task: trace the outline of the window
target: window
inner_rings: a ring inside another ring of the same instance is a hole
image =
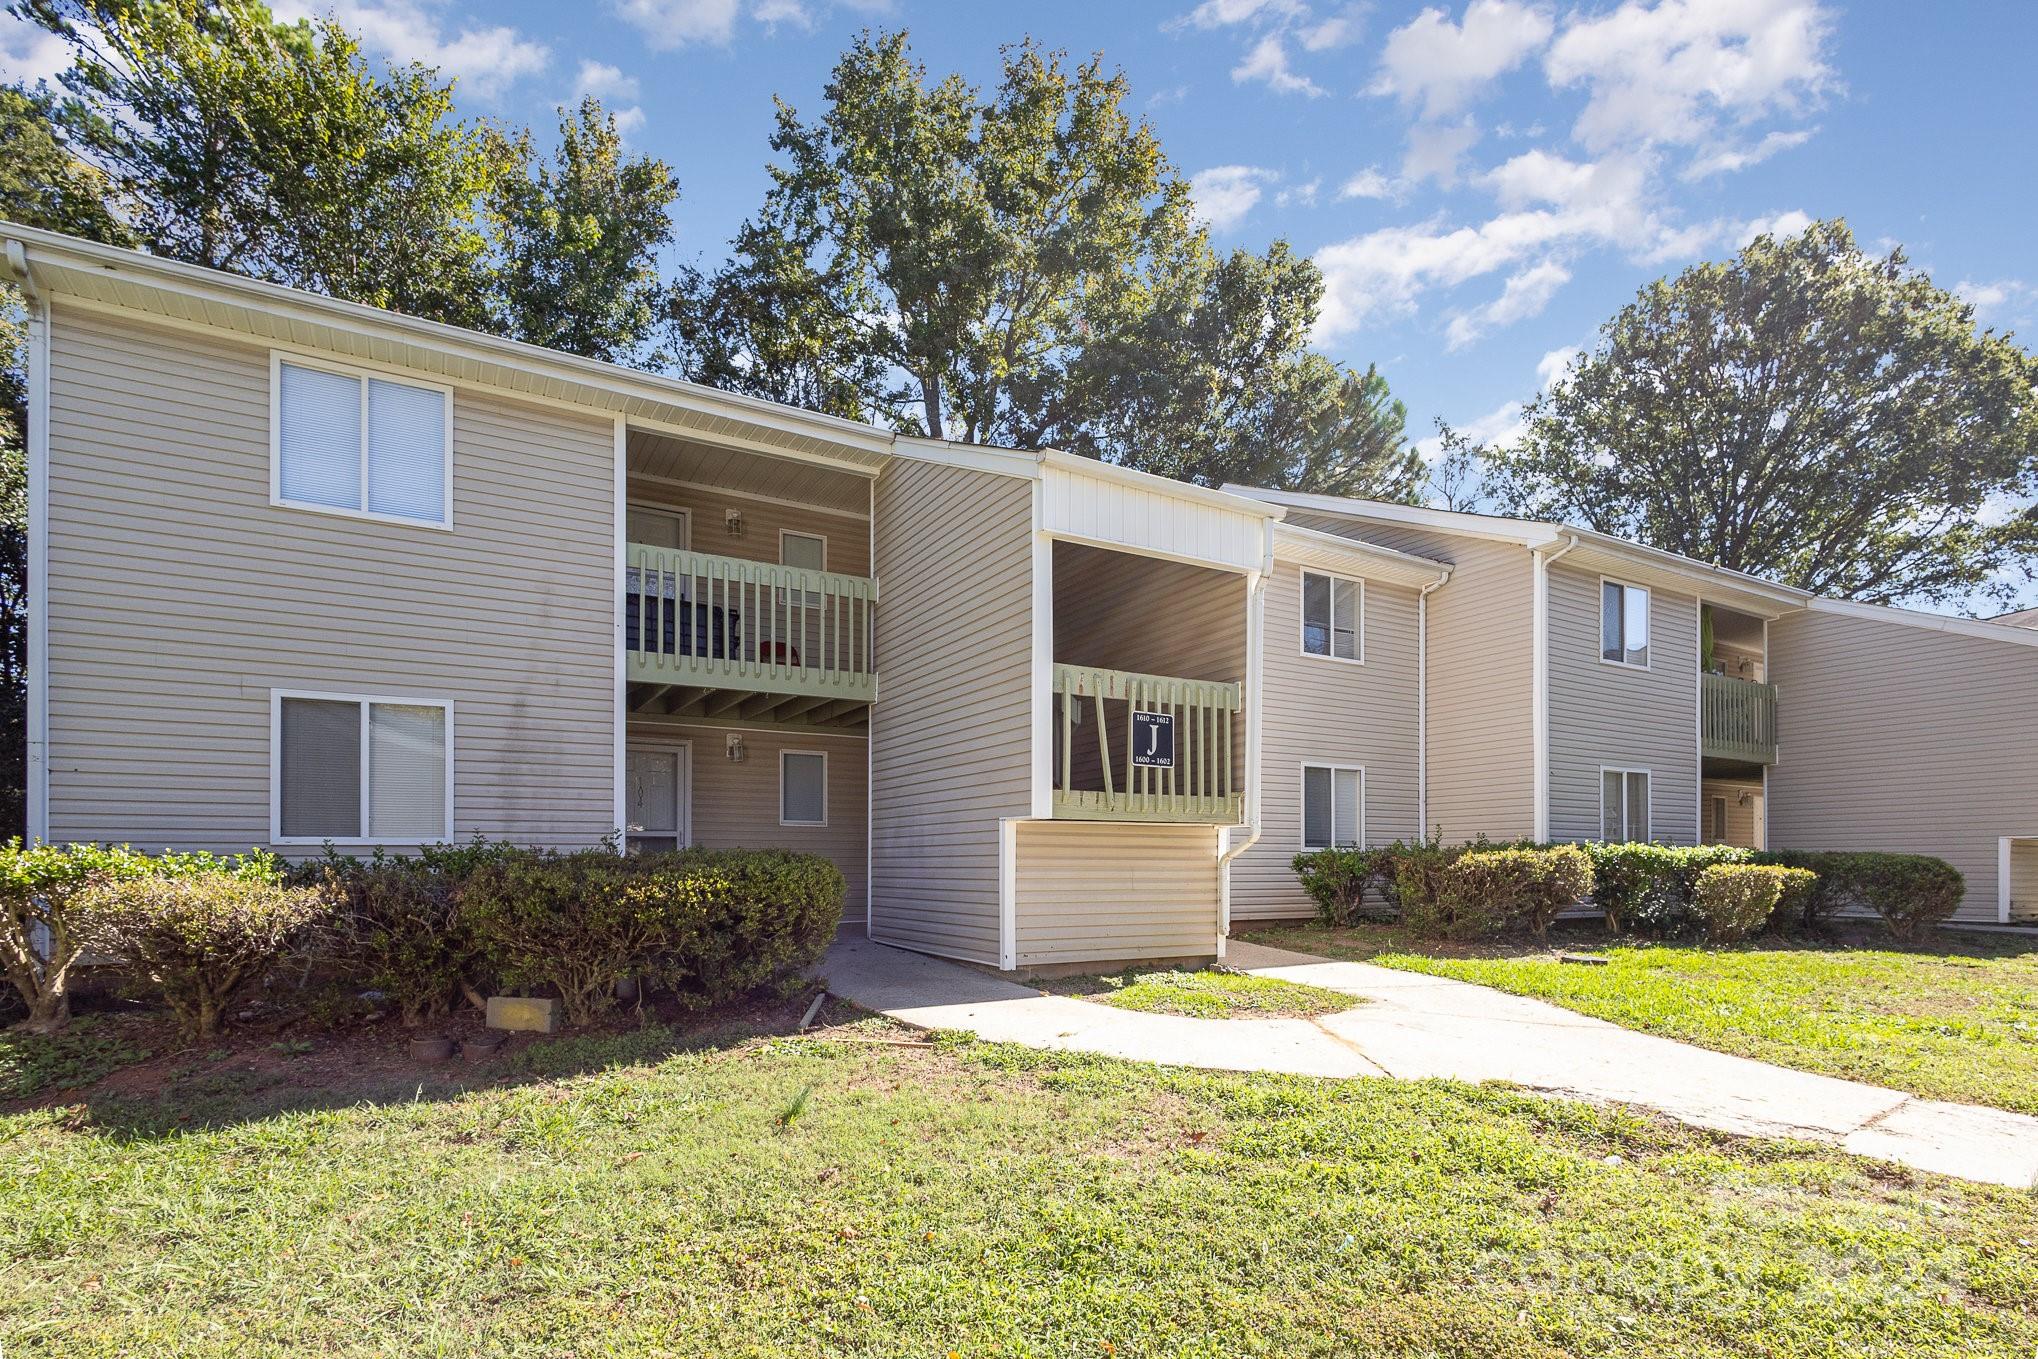
[[[1302,846],[1305,850],[1338,847],[1357,847],[1362,844],[1364,833],[1363,802],[1364,773],[1362,768],[1305,765],[1303,769]]]
[[[355,842],[411,844],[451,839],[450,757],[451,704],[431,700],[369,698],[275,692],[272,697],[272,840],[281,843]]]
[[[784,751],[780,758],[781,790],[781,807],[780,824],[785,825],[826,825],[826,755],[818,752]]]
[[[1361,637],[1363,604],[1363,583],[1356,580],[1305,571],[1302,575],[1302,649],[1304,654],[1358,661],[1362,659]]]
[[[1602,769],[1602,840],[1612,843],[1634,841],[1645,842],[1650,839],[1649,772],[1645,770],[1606,769]]]
[[[630,543],[671,550],[685,550],[690,544],[690,520],[687,511],[631,503],[626,510],[626,540]]]
[[[273,372],[273,498],[276,503],[438,526],[450,524],[449,484],[450,394],[447,390],[287,361],[277,358]]]
[[[824,536],[782,530],[780,541],[780,562],[784,565],[800,569],[819,571],[826,571],[826,540]]]
[[[1609,662],[1646,668],[1648,664],[1650,593],[1645,588],[1602,580],[1602,660]]]

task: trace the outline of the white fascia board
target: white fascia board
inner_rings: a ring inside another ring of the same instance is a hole
[[[1987,621],[1855,601],[1814,597],[1807,605],[1812,612],[1828,613],[1871,621],[1902,625],[2017,646],[2038,647],[2038,631],[2021,629]]]
[[[1044,455],[1037,452],[984,445],[964,444],[918,436],[896,435],[891,450],[894,456],[1025,479],[1039,479]]]
[[[1055,449],[1045,449],[1038,455],[1044,464],[1078,475],[1116,483],[1176,499],[1257,518],[1278,520],[1284,516],[1285,509],[1253,497],[1243,496],[1145,472]]]
[[[1538,522],[1348,497],[1270,490],[1229,483],[1221,489],[1225,494],[1264,501],[1270,505],[1342,516],[1356,520],[1391,523],[1530,546],[1545,545],[1556,540],[1563,531],[1559,526]]]
[[[1304,565],[1324,566],[1376,580],[1419,587],[1445,581],[1451,573],[1450,564],[1336,534],[1285,523],[1274,525],[1274,552],[1278,561]]]

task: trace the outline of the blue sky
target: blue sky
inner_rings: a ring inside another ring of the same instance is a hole
[[[555,105],[591,89],[623,115],[632,145],[668,159],[681,179],[677,256],[711,262],[763,192],[773,94],[812,110],[833,58],[862,26],[905,26],[928,66],[988,82],[1001,44],[1027,36],[1122,67],[1172,160],[1191,178],[1219,245],[1261,246],[1282,235],[1322,264],[1330,290],[1318,344],[1337,360],[1380,364],[1422,437],[1440,416],[1482,437],[1505,437],[1521,401],[1644,282],[1696,259],[1726,255],[1761,226],[1839,215],[1871,246],[1903,245],[1914,261],[1976,302],[1984,321],[2028,335],[2038,323],[2037,186],[2031,171],[2038,92],[2027,65],[2038,44],[2038,4],[1837,3],[1832,0],[1693,0],[1579,5],[1483,0],[1428,7],[1403,0],[1213,0],[1152,4],[1065,0],[1006,6],[921,0],[611,0],[583,5],[467,0],[280,0],[279,12],[333,11],[381,55],[430,61],[458,77],[465,111],[548,125]],[[0,33],[0,69],[35,74],[56,55],[7,21]]]

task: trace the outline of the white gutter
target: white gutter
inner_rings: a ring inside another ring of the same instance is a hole
[[[1551,553],[1544,547],[1532,548],[1533,572],[1532,699],[1534,732],[1533,839],[1542,843],[1550,838],[1549,784],[1550,780],[1549,742],[1548,621],[1548,567],[1579,546],[1579,536],[1568,534],[1564,546]]]
[[[1227,828],[1218,863],[1220,895],[1216,953],[1222,959],[1230,928],[1230,864],[1260,840],[1263,833],[1261,787],[1261,727],[1264,660],[1264,614],[1265,592],[1274,570],[1274,519],[1267,520],[1261,569],[1247,577],[1248,598],[1246,684],[1244,822],[1245,838],[1234,845],[1228,841],[1231,828]]]
[[[26,601],[27,705],[26,833],[29,844],[48,840],[48,685],[47,570],[48,548],[49,424],[51,373],[50,303],[31,269],[23,241],[10,239],[5,242],[6,271],[21,290],[27,305],[26,404],[25,455],[27,478],[27,597]]]
[[[1417,840],[1426,839],[1430,832],[1427,792],[1427,600],[1430,594],[1449,581],[1451,570],[1445,569],[1436,580],[1423,587],[1418,597],[1418,814]]]

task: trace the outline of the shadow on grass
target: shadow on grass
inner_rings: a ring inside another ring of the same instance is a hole
[[[1849,921],[1816,933],[1767,933],[1733,944],[1710,944],[1698,939],[1656,939],[1613,933],[1600,920],[1580,917],[1556,921],[1544,942],[1522,932],[1474,940],[1447,940],[1421,935],[1391,920],[1365,921],[1346,926],[1328,926],[1312,922],[1262,927],[1238,936],[1244,941],[1303,952],[1331,953],[1342,959],[1361,960],[1384,954],[1409,954],[1441,958],[1476,959],[1548,958],[1563,952],[1595,952],[1672,947],[1722,953],[1878,953],[1932,960],[1998,961],[2038,956],[2038,936],[1940,930],[1923,940],[1900,942],[1878,925]]]
[[[136,1044],[153,1041],[155,1055],[114,1070],[59,1065],[58,1069],[90,1072],[89,1082],[67,1089],[45,1088],[24,1099],[0,1102],[0,1146],[6,1142],[8,1116],[46,1111],[71,1130],[123,1141],[164,1139],[287,1115],[379,1105],[456,1100],[472,1093],[530,1083],[564,1080],[622,1067],[654,1064],[681,1055],[735,1050],[796,1033],[812,990],[789,999],[762,1001],[704,1014],[672,1009],[627,1012],[601,1027],[550,1037],[513,1034],[496,1054],[472,1063],[457,1053],[450,1061],[430,1063],[411,1057],[408,1042],[417,1033],[443,1033],[460,1041],[488,1032],[477,1020],[460,1017],[411,1031],[393,1020],[336,1032],[298,1023],[265,1033],[229,1032],[214,1044],[185,1045],[162,1016],[147,1016],[156,1025],[149,1039],[130,1034]],[[866,1013],[831,998],[816,1018],[817,1027],[869,1022]],[[0,1034],[0,1061],[23,1046],[24,1035]],[[87,1025],[87,1037],[96,1050],[105,1044]],[[62,1043],[63,1036],[34,1042]]]

